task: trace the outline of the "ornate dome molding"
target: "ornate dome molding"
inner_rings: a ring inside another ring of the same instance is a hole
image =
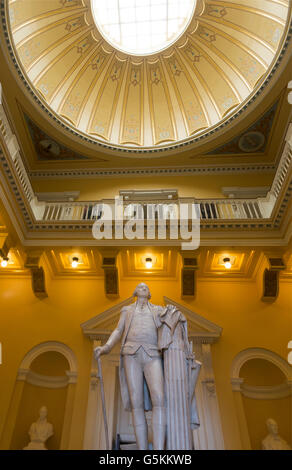
[[[230,0],[213,2],[205,0],[198,0],[193,18],[186,31],[177,42],[160,53],[149,56],[130,56],[116,50],[104,40],[96,27],[91,11],[90,0],[49,0],[37,3],[30,0],[7,0],[5,6],[10,18],[7,37],[14,62],[34,97],[50,115],[73,133],[90,142],[97,143],[105,147],[131,153],[147,153],[160,152],[191,144],[212,134],[235,119],[262,90],[271,77],[287,46],[291,11],[288,1],[243,0],[240,5]]]

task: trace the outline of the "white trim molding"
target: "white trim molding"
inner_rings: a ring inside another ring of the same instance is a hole
[[[20,381],[26,382],[32,385],[39,387],[56,389],[59,388],[64,388],[70,383],[76,383],[77,377],[77,373],[65,371],[66,375],[58,376],[48,376],[36,373],[30,370],[24,370],[20,369],[18,372],[17,380]],[[70,377],[67,375],[70,374]]]
[[[222,333],[222,328],[184,306],[165,296],[163,297],[165,305],[171,304],[177,307],[186,317],[189,323],[188,333],[189,339],[193,341],[193,343],[208,344],[212,344],[219,340]],[[119,303],[90,319],[80,325],[84,335],[88,337],[92,340],[101,341],[103,344],[108,338],[112,331],[103,329],[103,325],[105,322],[115,325],[119,322],[121,308],[128,305],[134,301],[134,297],[130,297]]]
[[[275,399],[284,398],[292,395],[292,367],[281,357],[272,351],[261,348],[250,348],[242,351],[233,359],[231,370],[231,380],[232,390],[236,392],[241,392],[243,396],[255,399]],[[246,362],[253,359],[261,359],[270,362],[280,369],[286,378],[286,381],[281,384],[269,386],[253,386],[244,383],[244,378],[240,377],[239,376],[241,368]]]
[[[244,379],[240,378],[233,378],[231,379],[232,389],[234,391],[241,391],[241,387],[244,381]]]
[[[50,341],[42,343],[32,348],[25,356],[22,361],[19,368],[19,373],[21,372],[22,374],[29,370],[32,362],[36,358],[40,355],[46,352],[57,352],[63,355],[67,360],[69,364],[70,369],[70,373],[75,373],[77,378],[77,360],[75,355],[69,347],[63,343],[58,342],[54,341]]]
[[[133,296],[132,296],[117,304],[111,307],[103,312],[96,315],[80,325],[84,335],[88,337],[91,340],[106,342],[106,341],[112,332],[111,330],[106,330],[99,328],[105,321],[110,322],[117,324],[119,320],[122,307],[126,306],[135,301]]]
[[[66,377],[67,375],[67,380],[68,384],[73,384],[77,383],[77,379],[78,375],[77,372],[73,371],[65,371]]]
[[[282,384],[273,386],[251,386],[246,384],[242,385],[241,390],[242,395],[248,398],[264,400],[275,399],[285,398],[291,395],[291,385],[287,382]]]
[[[275,164],[254,164],[228,165],[227,163],[223,165],[217,165],[199,166],[199,165],[179,167],[170,167],[172,166],[149,168],[145,167],[137,168],[113,168],[109,169],[103,168],[79,169],[55,169],[31,170],[28,176],[32,179],[78,179],[82,178],[86,179],[109,178],[117,177],[122,178],[136,177],[163,176],[168,176],[206,174],[233,174],[242,173],[246,174],[257,173],[274,173],[277,168]]]
[[[287,361],[277,354],[267,349],[261,348],[249,348],[239,352],[233,360],[231,368],[231,384],[235,383],[233,379],[240,379],[239,373],[241,368],[247,360],[256,359],[262,359],[272,363],[282,371],[288,381],[292,381],[292,368]]]

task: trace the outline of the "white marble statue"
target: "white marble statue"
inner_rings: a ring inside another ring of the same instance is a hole
[[[262,449],[265,450],[291,450],[291,446],[279,435],[278,430],[278,425],[277,423],[274,419],[270,418],[266,420],[266,423],[269,434],[263,439],[262,444]]]
[[[165,307],[151,304],[149,300],[151,296],[148,286],[141,282],[136,288],[134,294],[137,298],[137,302],[122,308],[119,323],[104,346],[95,349],[95,358],[108,353],[121,339],[120,374],[121,392],[124,408],[132,411],[134,429],[138,448],[143,450],[148,448],[147,426],[145,412],[152,409],[152,422],[153,444],[154,450],[173,449],[179,450],[192,449],[192,430],[199,426],[199,422],[194,392],[201,364],[195,360],[191,345],[188,340],[187,333],[187,322],[182,313],[172,304]]]
[[[52,424],[47,421],[47,406],[42,406],[39,411],[39,416],[38,420],[31,425],[29,430],[30,442],[23,450],[48,450],[45,446],[45,442],[53,435],[53,428]]]

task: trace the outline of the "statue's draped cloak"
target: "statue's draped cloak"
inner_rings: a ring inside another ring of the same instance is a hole
[[[192,429],[199,427],[199,421],[194,392],[201,364],[195,360],[192,350],[192,345],[189,343],[187,333],[187,323],[184,315],[173,306],[168,306],[160,317],[162,325],[158,333],[158,346],[163,352],[166,401],[167,411],[167,439],[166,448],[169,450],[190,450],[193,448]]]

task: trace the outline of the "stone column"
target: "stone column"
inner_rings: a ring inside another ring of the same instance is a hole
[[[65,409],[63,425],[60,446],[60,450],[64,450],[68,449],[71,427],[75,395],[77,378],[77,372],[66,371],[66,374],[68,377],[67,393]]]
[[[213,370],[211,352],[211,345],[208,343],[200,344],[198,343],[194,345],[194,350],[196,357],[196,359],[202,362],[202,366],[196,391],[197,404],[200,421],[200,428],[193,431],[194,445],[195,449],[206,450],[221,450],[225,448],[221,423],[221,418],[216,391],[215,378]]]
[[[87,410],[85,426],[83,446],[83,449],[89,450],[94,448],[93,439],[94,429],[96,420],[96,416],[98,409],[98,401],[99,397],[97,387],[98,383],[97,374],[97,364],[94,358],[93,351],[95,347],[101,346],[101,341],[94,340],[92,343],[92,360],[90,376],[89,385],[88,395]]]
[[[249,434],[246,419],[245,412],[243,406],[241,390],[241,386],[244,380],[243,378],[233,378],[231,381],[234,399],[236,412],[238,421],[240,436],[243,450],[251,450],[251,446]]]
[[[0,449],[8,450],[10,449],[11,441],[18,413],[22,395],[27,376],[29,372],[29,369],[25,369],[23,370],[19,370],[13,392],[5,423],[0,444]]]

